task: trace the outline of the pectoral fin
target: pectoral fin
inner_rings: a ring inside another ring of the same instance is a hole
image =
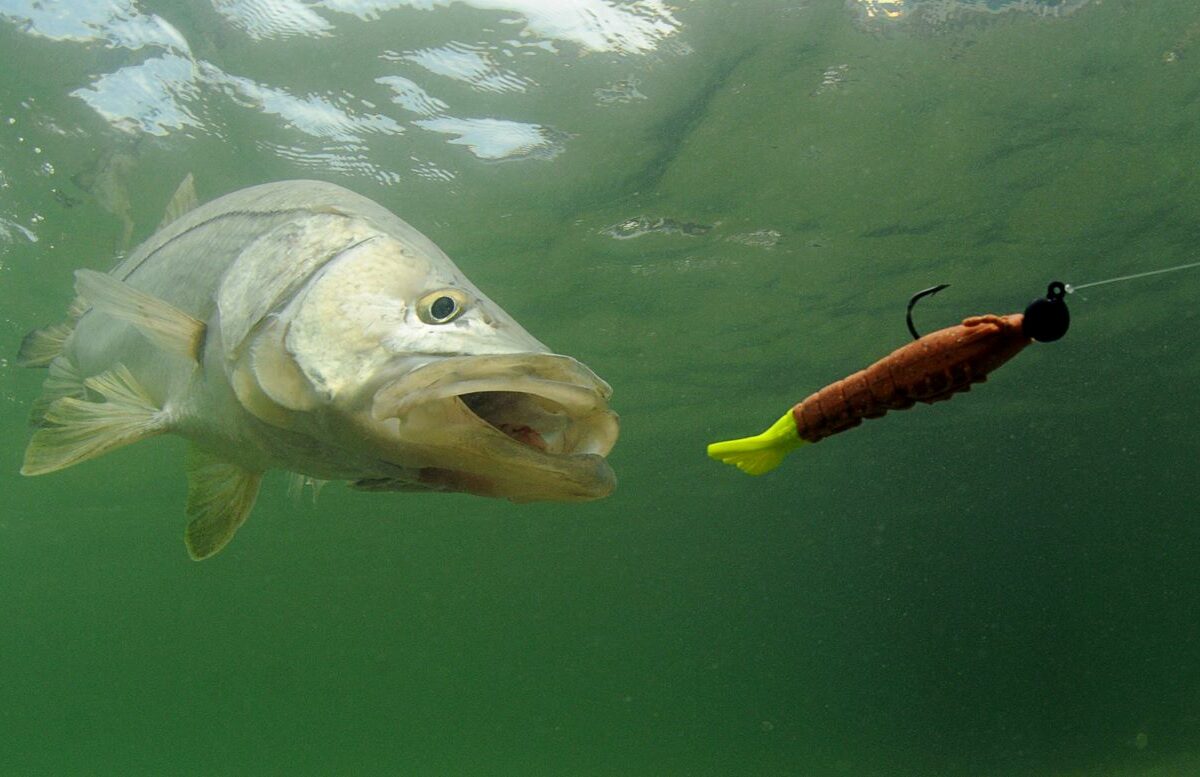
[[[190,557],[194,560],[203,560],[219,552],[231,539],[246,519],[256,499],[263,473],[249,471],[193,447],[189,453],[187,466],[188,492],[186,513],[189,520],[185,532],[185,543]]]
[[[112,370],[86,379],[82,386],[103,396],[106,401],[94,402],[72,395],[61,396],[46,407],[42,426],[33,436],[27,448],[21,472],[25,475],[39,475],[59,470],[166,431],[169,421],[168,415],[156,406],[129,371],[121,364]]]
[[[250,354],[256,381],[262,389],[274,402],[290,410],[305,412],[315,410],[321,403],[321,399],[292,356],[287,350],[285,343],[285,328],[279,320],[272,317],[268,326],[255,340],[250,350]]]
[[[160,348],[199,361],[206,333],[206,324],[156,297],[133,287],[113,276],[91,270],[82,269],[75,272],[77,292],[89,302],[94,309],[133,325]]]
[[[230,375],[230,382],[239,401],[245,409],[264,422],[280,428],[289,428],[293,420],[293,412],[310,412],[320,405],[320,398],[287,350],[284,341],[285,328],[278,318],[270,315],[265,325],[254,336],[252,345],[241,354]]]

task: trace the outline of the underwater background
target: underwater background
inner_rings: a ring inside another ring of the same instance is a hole
[[[758,432],[795,402],[907,342],[903,306],[917,289],[952,284],[914,311],[923,332],[981,312],[1017,312],[1056,279],[1075,285],[1200,260],[1200,6],[1193,0],[762,0],[669,3],[652,0],[0,1],[0,774],[23,775],[1031,775],[1200,775],[1200,426],[1199,268],[1072,293],[1073,328],[1060,343],[1036,344],[964,397],[895,414],[796,452],[774,473],[754,479],[704,457],[705,443]],[[153,231],[176,184],[191,171],[202,200],[264,181],[308,176],[341,184],[380,201],[441,245],[477,285],[554,350],[577,357],[612,384],[623,433],[610,459],[621,481],[614,496],[596,503],[516,505],[466,496],[364,494],[336,484],[292,498],[281,473],[269,474],[253,516],[218,558],[194,564],[183,550],[183,441],[162,437],[45,478],[17,475],[43,373],[14,366],[23,333],[62,318],[77,267],[104,269]]]

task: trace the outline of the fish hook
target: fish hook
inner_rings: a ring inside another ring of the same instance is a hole
[[[913,308],[918,301],[923,298],[937,293],[949,286],[949,284],[942,283],[918,292],[911,297],[907,305],[906,320],[908,328],[914,339],[921,339],[913,323],[912,316]]]

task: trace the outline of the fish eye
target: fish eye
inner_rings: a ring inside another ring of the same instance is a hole
[[[444,320],[450,317],[455,311],[457,306],[453,299],[447,296],[441,296],[434,301],[430,307],[430,312],[432,317],[437,320]]]
[[[431,324],[442,324],[450,322],[459,316],[465,309],[467,300],[462,292],[454,289],[445,289],[425,295],[418,304],[418,314],[422,321]]]

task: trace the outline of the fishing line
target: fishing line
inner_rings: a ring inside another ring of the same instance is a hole
[[[1200,261],[1154,270],[1107,279],[1078,285],[1066,284],[1064,286],[1066,293],[1071,293],[1084,289],[1096,286],[1141,278],[1191,268],[1200,267]]]

